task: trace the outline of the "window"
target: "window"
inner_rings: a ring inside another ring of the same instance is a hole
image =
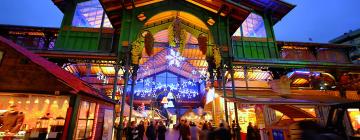
[[[76,139],[87,139],[92,137],[93,128],[95,119],[96,103],[93,103],[85,101],[81,101],[80,109],[79,110],[77,126],[76,133]]]
[[[242,24],[241,27],[242,25],[243,36],[246,37],[252,37],[265,38],[266,36],[266,31],[264,21],[262,17],[256,14],[252,13],[251,13]],[[234,36],[241,36],[241,30],[239,27],[233,35]]]
[[[0,65],[1,63],[3,58],[4,52],[2,51],[0,51]]]
[[[353,127],[353,130],[357,132],[358,133],[359,133],[360,127],[360,112],[359,108],[350,108],[346,111],[348,111],[348,114],[350,118],[352,129]]]
[[[100,28],[102,19],[102,16],[104,11],[101,5],[98,0],[89,0],[91,1],[87,1],[78,3],[74,14],[74,18],[72,24],[73,26],[80,27]],[[112,26],[106,14],[105,15],[103,28],[104,27],[112,28]]]

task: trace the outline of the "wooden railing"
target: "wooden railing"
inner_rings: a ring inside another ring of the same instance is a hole
[[[261,60],[268,60],[272,59],[288,61],[301,61],[318,62],[339,63],[341,64],[350,63],[349,54],[351,50],[351,46],[344,45],[328,44],[311,43],[289,42],[274,42],[267,38],[263,38],[233,37],[232,43],[233,55],[236,60],[250,59]]]

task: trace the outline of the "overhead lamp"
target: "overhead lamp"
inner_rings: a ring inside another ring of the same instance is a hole
[[[167,107],[174,107],[173,101],[169,101],[167,104]]]
[[[161,102],[163,104],[169,103],[168,102],[168,101],[167,97],[164,97]]]
[[[143,12],[138,15],[137,16],[137,17],[139,21],[143,21],[147,18],[144,14],[144,12]]]
[[[211,26],[216,23],[215,22],[211,17],[207,20],[207,23]]]
[[[167,99],[174,99],[174,96],[172,92],[169,92],[167,96]]]

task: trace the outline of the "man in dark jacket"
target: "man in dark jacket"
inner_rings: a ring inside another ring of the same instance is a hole
[[[166,131],[166,127],[162,121],[160,121],[159,125],[157,130],[158,140],[165,140],[165,134],[167,130]]]
[[[149,126],[148,127],[146,131],[146,135],[148,140],[156,140],[156,136],[154,122],[151,121]]]
[[[216,140],[231,140],[231,134],[230,130],[226,128],[224,123],[220,123],[220,125],[218,129],[216,129],[214,133],[215,133],[215,136]]]
[[[139,123],[137,130],[138,128],[139,136],[139,140],[143,140],[145,130],[144,123],[143,121],[140,121],[140,125]]]

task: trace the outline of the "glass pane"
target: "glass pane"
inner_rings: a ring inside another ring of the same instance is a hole
[[[83,101],[81,101],[81,104],[79,114],[79,119],[86,119],[87,118],[87,114],[89,109],[89,102]]]
[[[89,115],[88,119],[94,119],[96,106],[96,103],[91,103],[90,106]]]
[[[266,36],[266,31],[264,21],[262,17],[256,14],[252,13],[251,13],[242,24],[241,27],[242,25],[243,36],[246,37],[254,37],[265,38]],[[240,26],[233,35],[234,36],[241,36],[241,31]]]
[[[86,122],[86,120],[78,120],[77,124],[76,135],[76,139],[83,139],[85,136]]]
[[[87,1],[79,3],[78,3],[74,14],[74,18],[72,24],[73,26],[80,27],[85,27],[100,28],[101,24],[102,17],[103,13],[104,12],[102,7],[98,0],[89,0],[91,1]],[[112,28],[112,26],[106,14],[105,13],[104,26],[105,27]]]
[[[93,122],[93,120],[88,120],[87,125],[86,131],[85,138],[88,138],[92,136]]]

